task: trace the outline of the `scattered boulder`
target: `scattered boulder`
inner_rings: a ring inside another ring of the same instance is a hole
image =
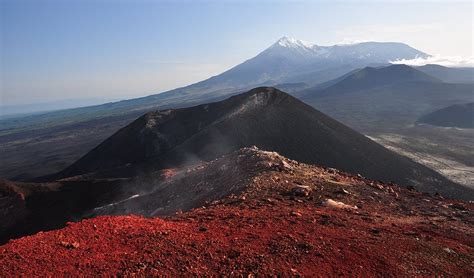
[[[68,249],[75,249],[80,247],[80,244],[77,242],[72,242],[62,241],[61,240],[60,245]]]
[[[290,170],[294,169],[293,168],[289,163],[284,160],[281,160],[280,163],[279,168],[280,166],[280,169],[289,171]]]
[[[296,216],[299,217],[303,215],[299,212],[297,211],[293,211],[289,214],[292,216]]]
[[[291,189],[291,195],[301,197],[307,197],[312,192],[311,187],[308,186],[298,185]]]
[[[453,254],[457,254],[455,251],[449,248],[444,248],[443,250],[448,253]]]
[[[353,206],[342,203],[344,202],[336,201],[331,199],[327,199],[327,200],[323,202],[323,206],[324,205],[331,208],[344,209],[357,209],[357,206]]]
[[[349,195],[350,193],[346,190],[342,188],[335,191],[336,194]]]
[[[460,211],[465,211],[467,210],[466,207],[460,204],[456,203],[453,204],[451,204],[447,206],[453,209],[462,210]]]
[[[379,234],[380,232],[380,230],[376,228],[372,228],[371,231],[373,234]]]

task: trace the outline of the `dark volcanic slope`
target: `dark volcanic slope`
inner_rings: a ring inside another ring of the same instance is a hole
[[[474,128],[474,103],[468,103],[466,104],[460,104],[454,105],[435,111],[424,116],[420,118],[417,122],[427,124],[438,126],[447,127]]]
[[[209,160],[243,147],[254,145],[263,149],[276,151],[292,159],[307,163],[323,165],[361,174],[370,178],[391,181],[404,185],[411,185],[423,191],[432,192],[439,192],[452,197],[473,198],[472,192],[449,181],[433,171],[406,158],[392,152],[298,100],[276,89],[264,87],[255,89],[220,102],[183,109],[161,111],[149,113],[119,131],[68,168],[56,175],[53,179],[69,177],[102,170],[103,175],[117,177],[134,168],[133,176],[143,171],[174,167],[199,160]]]

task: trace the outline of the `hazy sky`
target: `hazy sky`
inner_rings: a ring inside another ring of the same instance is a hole
[[[395,1],[391,2],[373,1],[276,1],[114,1],[110,0],[80,1],[44,1],[0,0],[1,18],[1,104],[8,105],[92,97],[116,99],[142,96],[189,84],[217,74],[256,55],[284,35],[323,45],[366,40],[404,42],[418,49],[440,57],[451,56],[455,59],[473,57],[473,2],[435,1]]]

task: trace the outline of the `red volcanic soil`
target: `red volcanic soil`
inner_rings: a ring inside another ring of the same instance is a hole
[[[474,217],[472,204],[441,199],[398,187],[368,180],[332,169],[310,166],[283,158],[274,153],[255,151],[251,155],[263,157],[258,166],[266,165],[267,169],[255,176],[242,193],[212,202],[203,207],[164,218],[146,218],[138,216],[104,216],[69,224],[65,229],[41,233],[12,241],[0,247],[0,276],[58,276],[135,275],[144,276],[213,275],[219,274],[252,277],[257,274],[323,276],[431,276],[435,275],[472,277],[474,273]]]

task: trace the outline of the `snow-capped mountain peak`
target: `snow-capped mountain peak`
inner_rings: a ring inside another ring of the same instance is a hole
[[[356,63],[369,64],[379,64],[388,63],[401,57],[410,57],[410,59],[420,57],[424,58],[430,56],[403,43],[387,42],[366,42],[342,45],[324,46],[320,46],[300,40],[285,36],[281,38],[269,48],[265,50],[262,54],[273,56],[283,57],[286,59],[298,61],[302,60],[306,63],[311,61],[309,60],[320,61],[325,60],[342,64],[352,64]]]
[[[309,49],[313,48],[314,45],[310,43],[300,40],[299,40],[289,37],[283,36],[285,37],[280,38],[276,43],[276,45],[289,48],[309,48]]]
[[[413,59],[417,57],[427,57],[428,55],[403,43],[383,42],[368,42],[344,45],[320,46],[289,37],[282,37],[256,56],[209,80],[209,84],[227,84],[224,86],[246,86],[303,82],[310,85],[314,85],[325,82],[343,75],[353,70],[369,66],[386,65],[395,60],[408,59]]]

